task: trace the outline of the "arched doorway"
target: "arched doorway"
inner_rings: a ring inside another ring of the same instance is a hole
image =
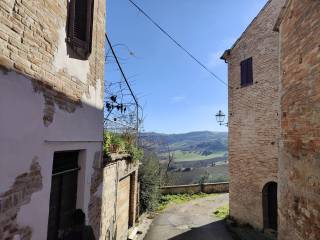
[[[262,195],[263,193],[263,217],[264,229],[272,229],[276,231],[277,231],[277,208],[278,210],[277,203],[277,183],[275,182],[268,182],[263,188]]]

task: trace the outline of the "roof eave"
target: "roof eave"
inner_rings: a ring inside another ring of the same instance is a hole
[[[229,49],[225,50],[223,54],[220,58],[221,59],[225,61],[226,62],[227,62],[230,56],[231,52],[231,51],[232,50]]]

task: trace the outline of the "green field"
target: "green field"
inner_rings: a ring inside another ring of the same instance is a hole
[[[201,155],[200,153],[196,152],[189,152],[177,150],[173,152],[174,160],[174,162],[191,161],[195,161],[206,160],[215,158],[222,157],[226,154],[226,151],[218,151],[212,154],[208,155]],[[161,157],[167,157],[167,154],[161,154]]]
[[[223,165],[219,165],[211,167],[207,167],[195,168],[190,171],[184,172],[179,172],[169,171],[168,174],[168,181],[167,185],[175,185],[194,184],[198,183],[201,181],[208,183],[223,182],[229,182],[229,177],[228,166],[229,165],[225,164]]]

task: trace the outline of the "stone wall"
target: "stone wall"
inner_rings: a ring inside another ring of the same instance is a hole
[[[215,193],[228,193],[229,191],[229,183],[205,183],[203,184],[197,184],[185,185],[169,186],[161,187],[161,190],[160,188],[162,194],[184,194],[188,193],[190,194],[203,192],[208,194]]]
[[[293,0],[288,2],[287,6],[283,13],[280,29],[281,57],[281,121],[282,133],[280,149],[279,180],[279,211],[280,217],[279,240],[318,240],[320,236],[320,122],[320,47],[319,43],[320,33],[320,0]]]
[[[103,171],[102,205],[101,220],[102,218],[101,227],[101,231],[100,240],[126,240],[128,235],[129,228],[135,225],[137,198],[133,196],[137,196],[137,185],[138,165],[131,160],[130,156],[126,155],[111,155],[112,161],[107,163]]]
[[[263,229],[262,190],[265,184],[271,181],[277,182],[278,164],[278,142],[280,134],[280,119],[279,88],[280,84],[279,77],[278,33],[273,32],[273,28],[283,4],[284,0],[273,0],[268,2],[265,6],[230,50],[226,51],[223,57],[228,63],[229,85],[229,161],[230,183],[230,215],[241,223],[248,223],[256,228]],[[253,61],[253,84],[245,87],[241,87],[241,83],[240,62],[252,56]]]

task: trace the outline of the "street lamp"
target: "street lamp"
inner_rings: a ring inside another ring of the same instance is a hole
[[[220,126],[224,125],[225,126],[229,126],[227,125],[229,124],[224,122],[225,118],[225,114],[220,110],[219,111],[216,115],[215,114],[216,120],[219,124]]]

